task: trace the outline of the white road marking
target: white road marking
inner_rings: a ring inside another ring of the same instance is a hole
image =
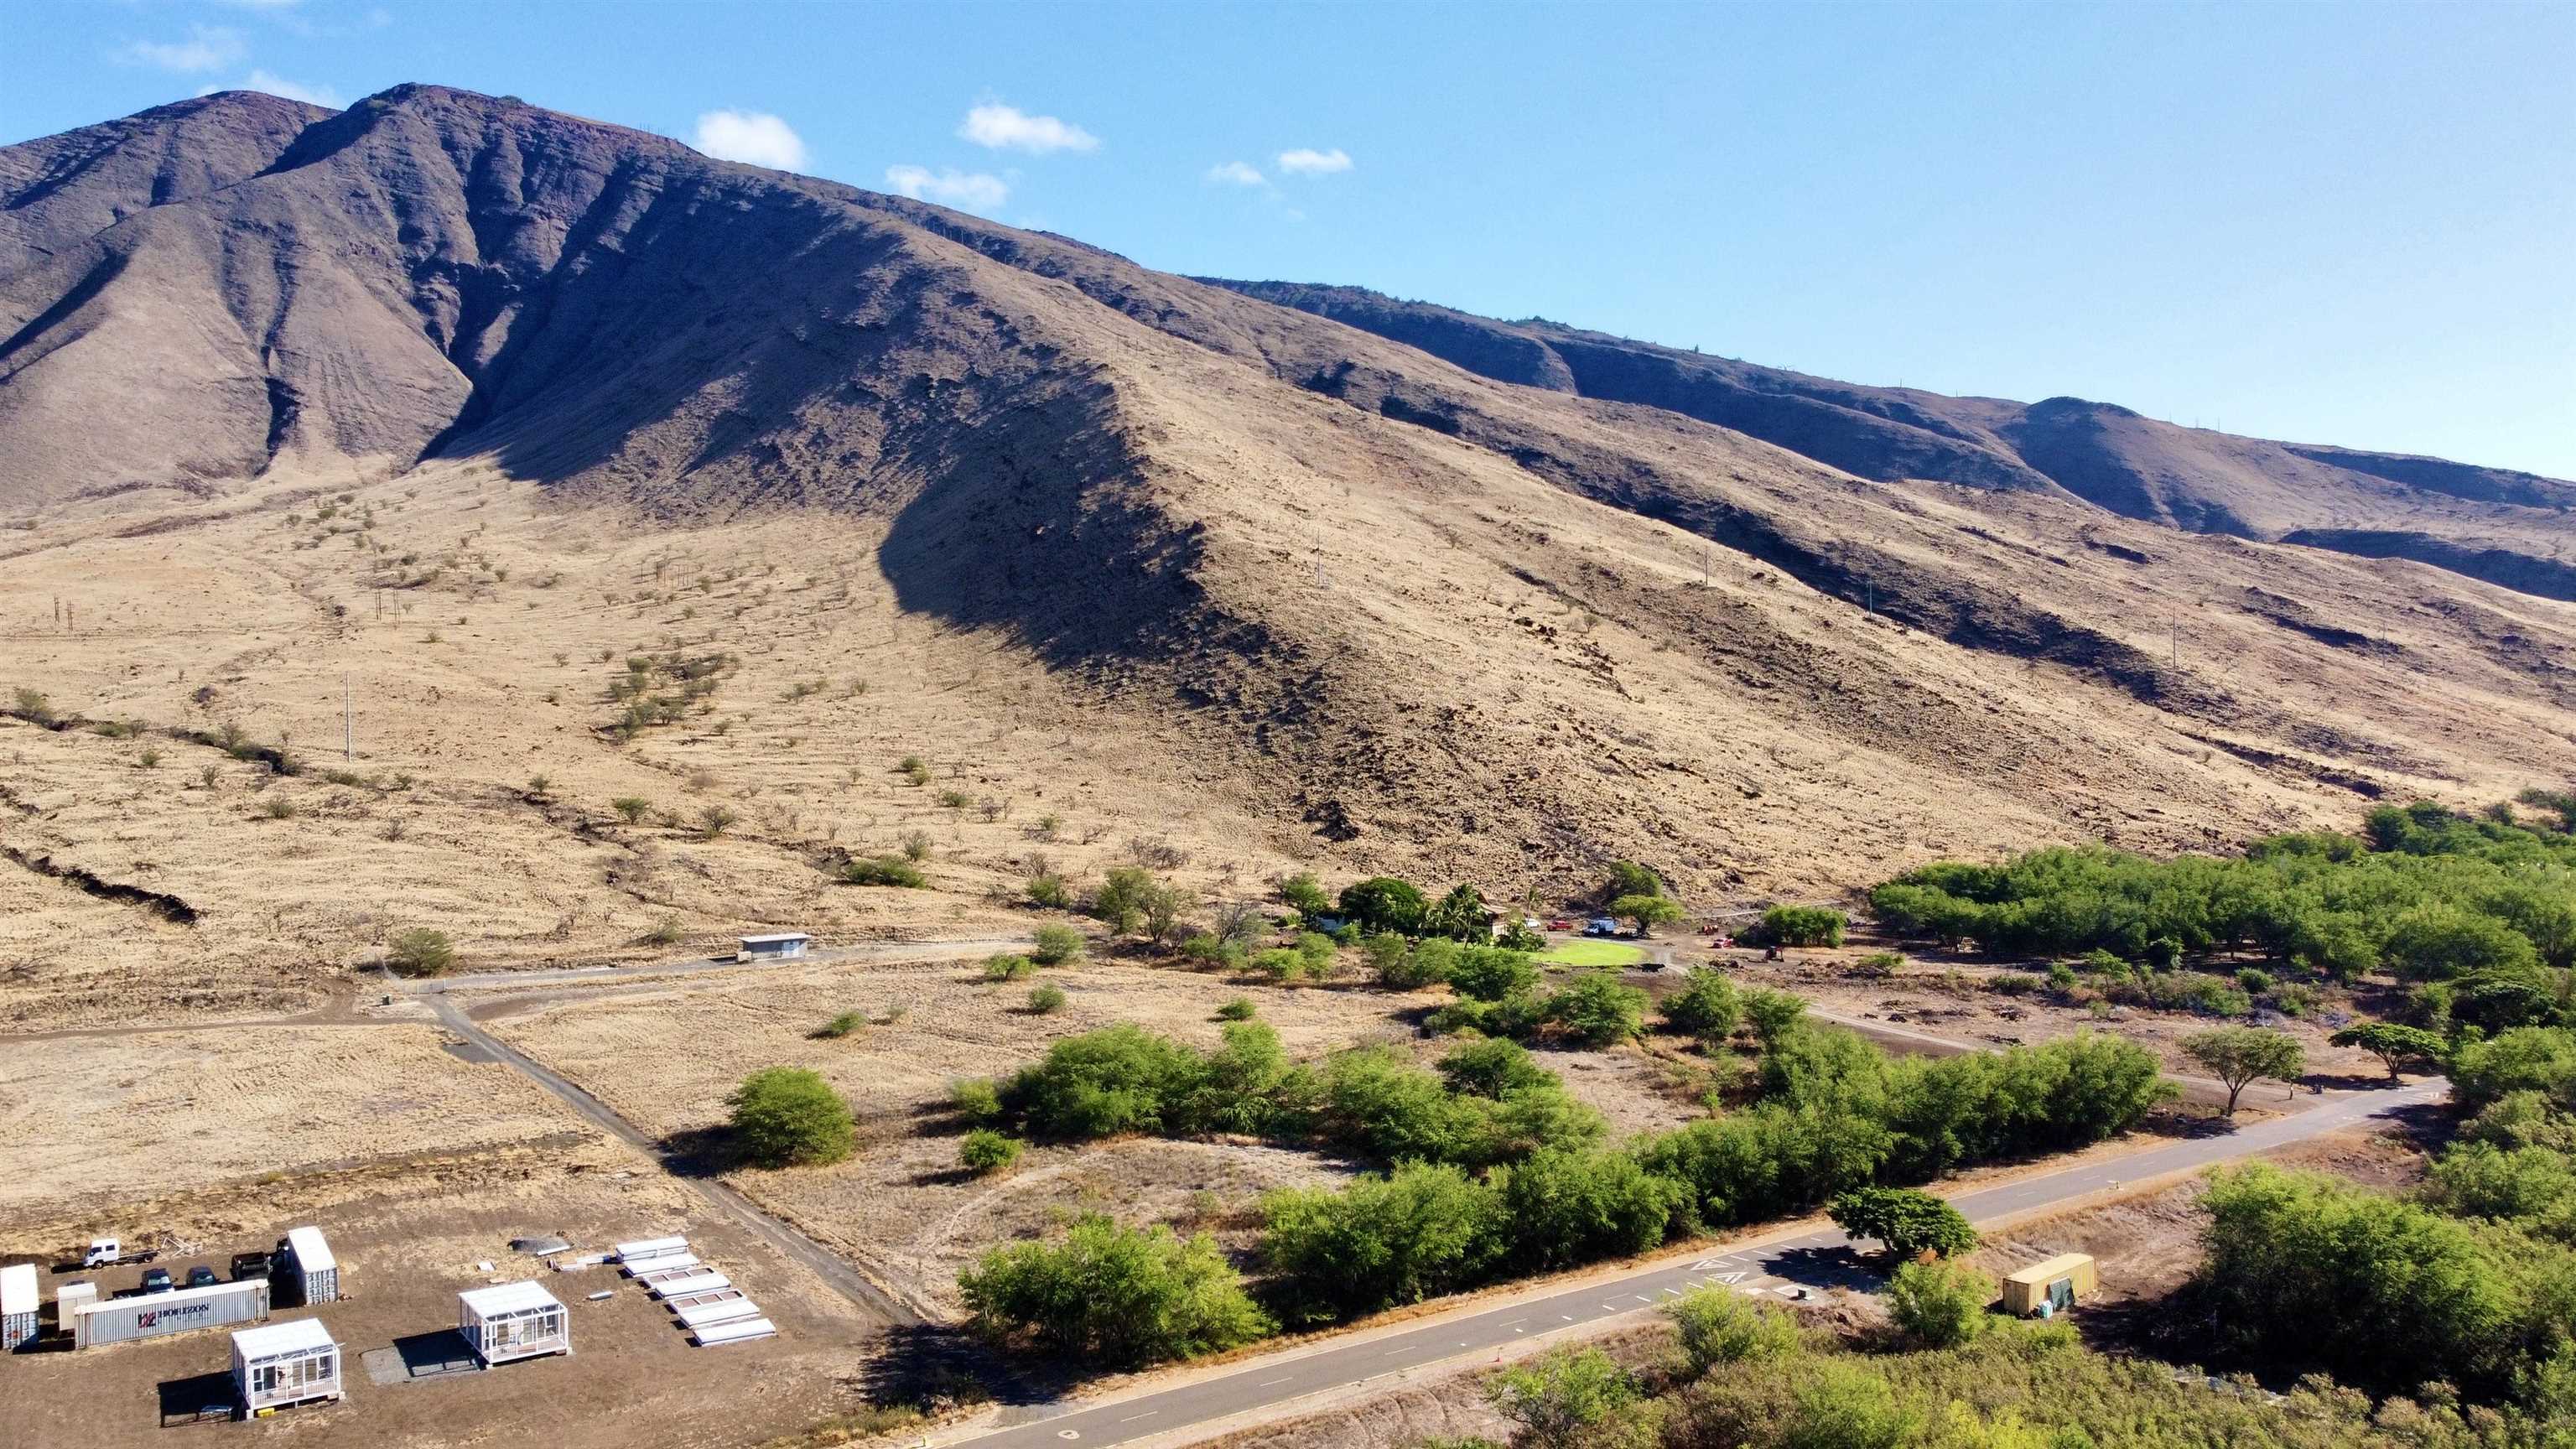
[[[1283,1377],[1258,1383],[1255,1387],[1266,1387],[1289,1381],[1288,1375]]]
[[[1118,1421],[1122,1423],[1135,1421],[1143,1418],[1152,1417],[1160,1411],[1150,1411],[1127,1417]]]

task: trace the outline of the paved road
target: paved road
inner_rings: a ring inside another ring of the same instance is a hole
[[[609,965],[494,971],[398,982],[399,989],[414,995],[433,996],[472,989],[513,991],[592,985],[610,985],[650,978],[720,972],[750,972],[842,962],[876,960],[914,960],[983,955],[1028,948],[1028,938],[986,939],[875,942],[842,947],[818,948],[801,957],[740,962],[729,956],[685,958],[640,966]]]
[[[1802,1232],[1648,1266],[1610,1280],[1459,1315],[1395,1333],[1284,1351],[1203,1379],[1086,1406],[1050,1405],[1028,1422],[941,1438],[943,1444],[972,1442],[981,1449],[1116,1445],[1362,1383],[1388,1373],[1487,1352],[1526,1336],[1601,1325],[1670,1301],[1697,1287],[1721,1285],[1749,1294],[1795,1294],[1800,1288],[1871,1282],[1839,1230]],[[2067,1206],[2096,1193],[2248,1155],[2445,1097],[2449,1084],[2437,1079],[2398,1089],[2329,1095],[2309,1110],[2270,1120],[2227,1135],[2181,1141],[1948,1196],[1972,1222],[1986,1224],[2042,1209]]]

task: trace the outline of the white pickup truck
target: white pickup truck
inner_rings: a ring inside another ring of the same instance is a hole
[[[82,1261],[82,1268],[87,1269],[150,1262],[159,1255],[156,1250],[143,1250],[128,1254],[124,1251],[120,1240],[115,1238],[92,1239]]]

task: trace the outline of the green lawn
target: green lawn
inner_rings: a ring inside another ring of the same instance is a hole
[[[1609,940],[1584,939],[1561,943],[1539,954],[1536,958],[1540,963],[1578,967],[1624,967],[1638,964],[1646,960],[1646,953],[1637,947]]]

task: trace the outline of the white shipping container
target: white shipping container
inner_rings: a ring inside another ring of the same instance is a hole
[[[286,1238],[285,1269],[293,1280],[291,1287],[298,1295],[297,1302],[310,1305],[332,1302],[339,1298],[339,1268],[334,1254],[318,1227],[306,1226],[291,1229]]]
[[[270,1285],[266,1279],[256,1279],[93,1302],[71,1309],[75,1347],[80,1348],[208,1328],[265,1321],[270,1310]]]
[[[40,1297],[37,1266],[30,1262],[0,1267],[0,1352],[13,1351],[37,1338],[40,1326]]]

